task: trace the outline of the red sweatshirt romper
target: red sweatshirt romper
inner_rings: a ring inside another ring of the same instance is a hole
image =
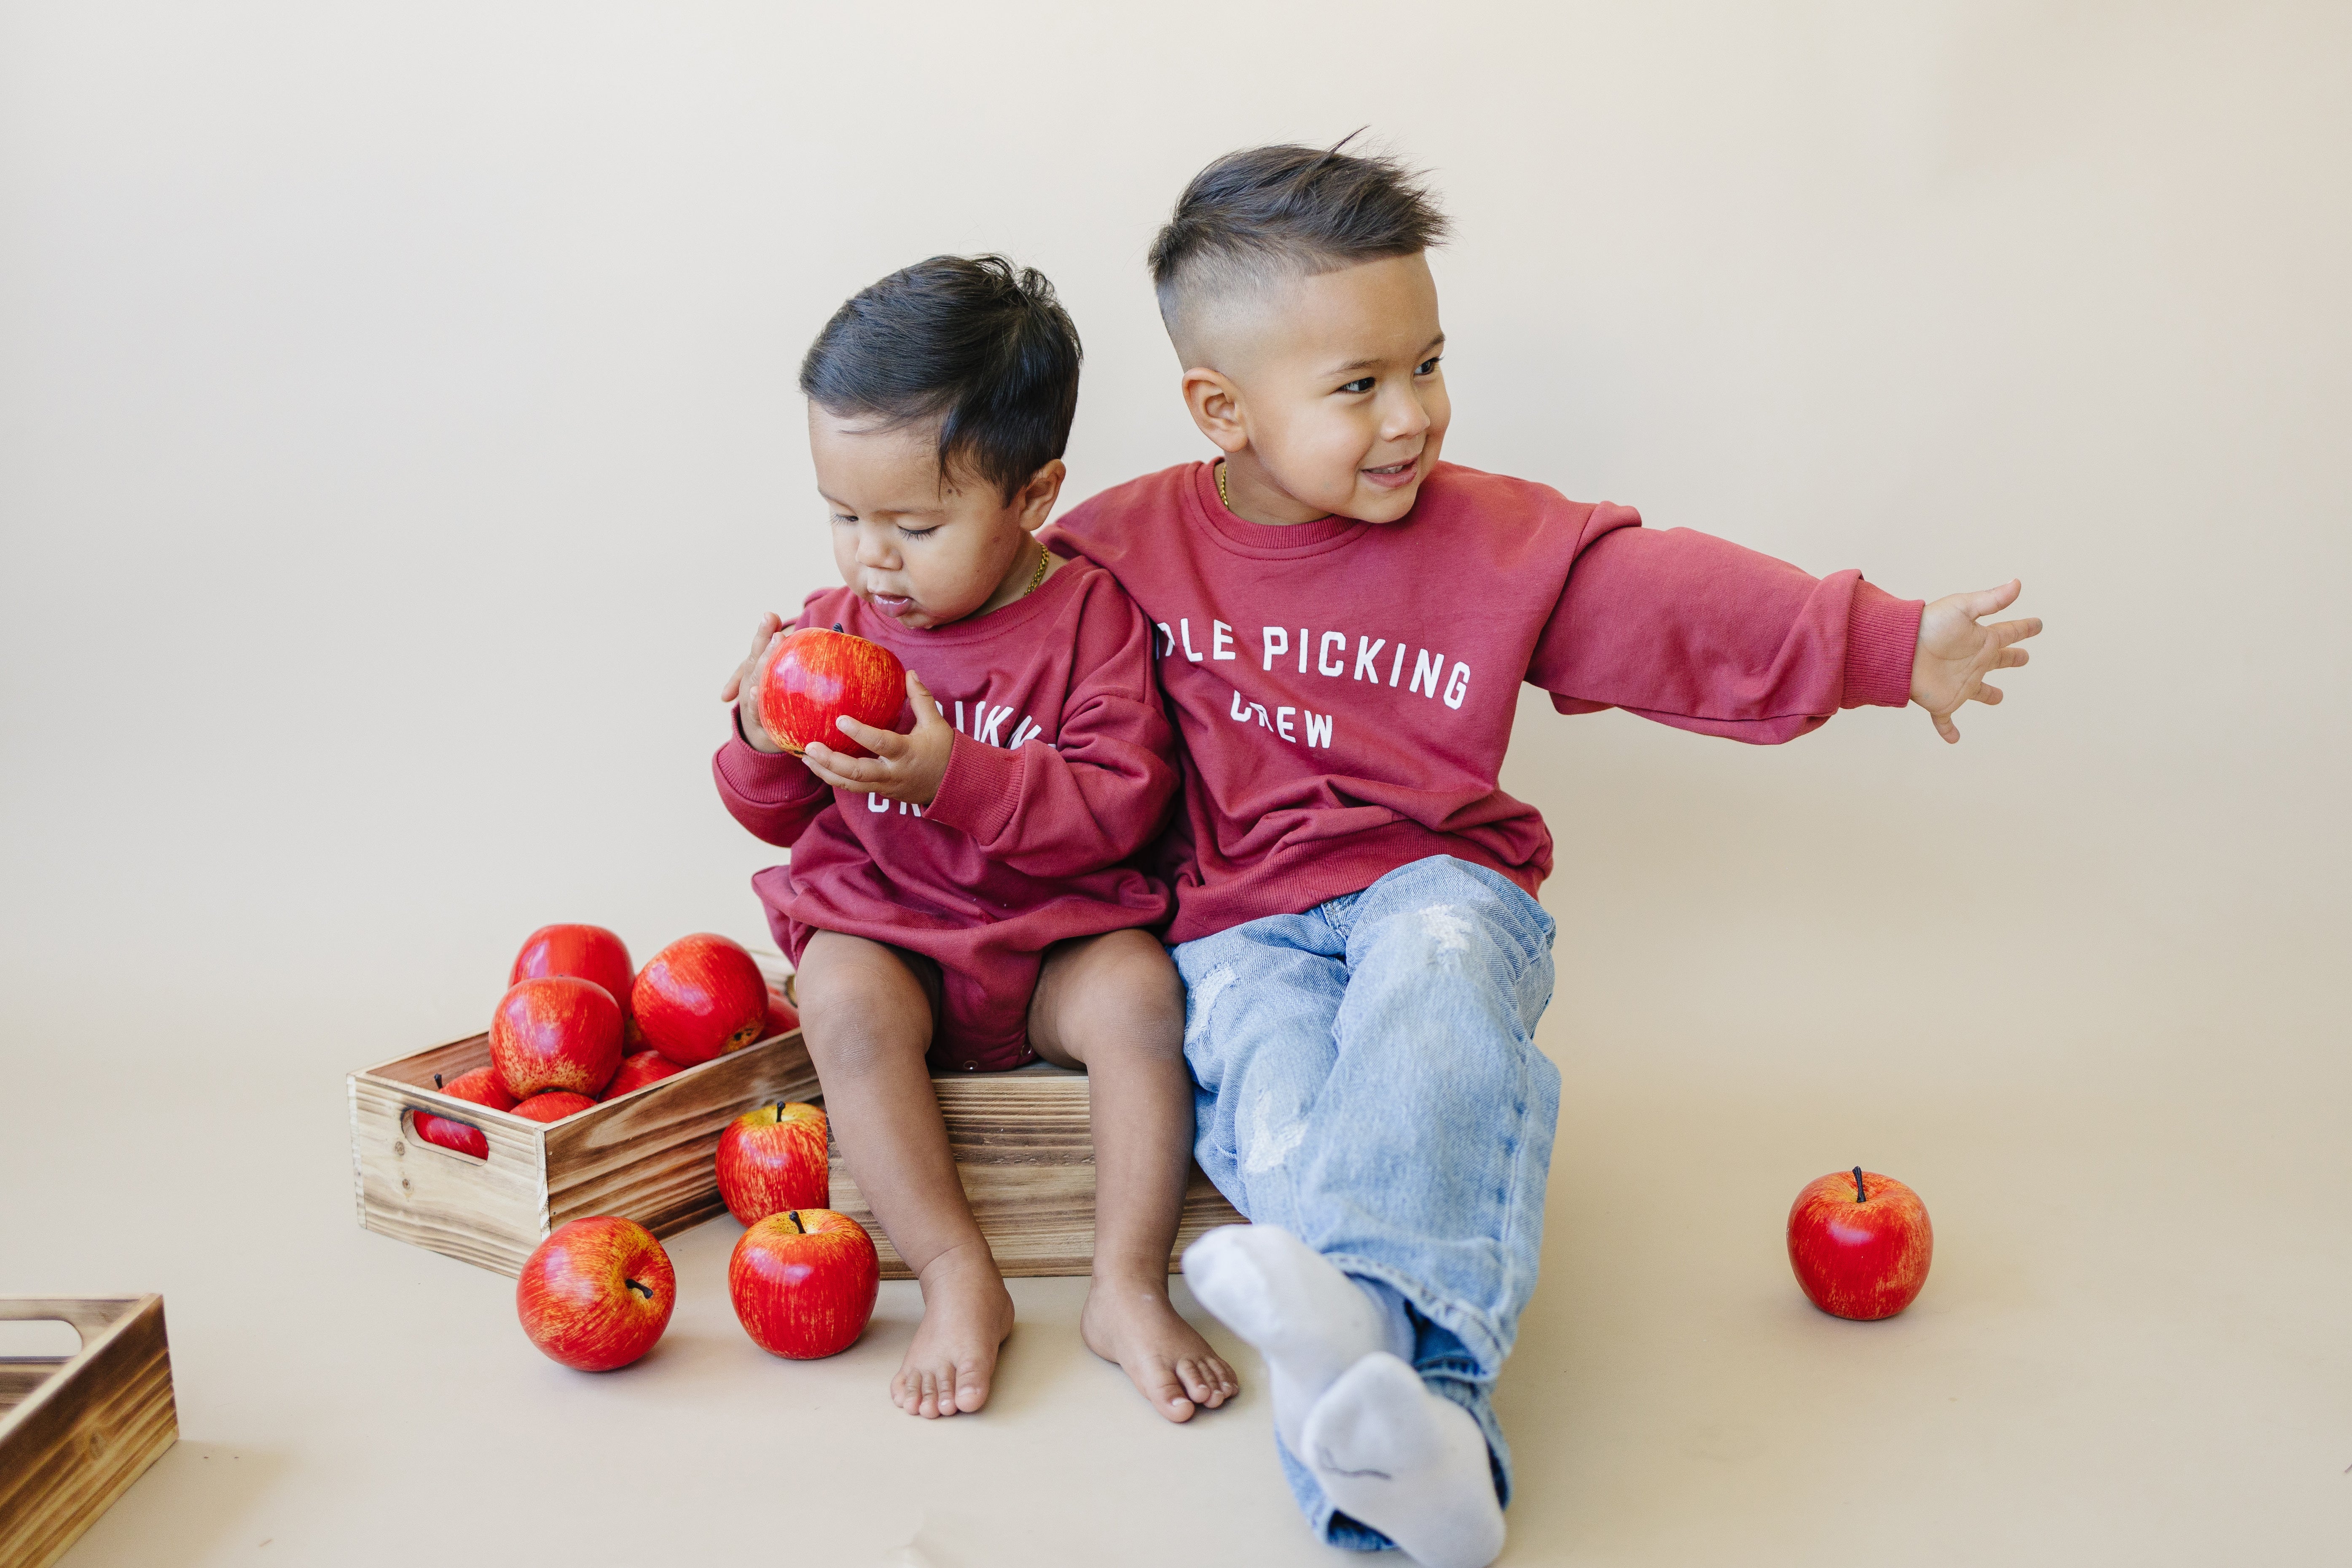
[[[928,630],[907,630],[842,586],[810,594],[797,626],[836,626],[887,647],[926,684],[958,732],[937,798],[926,808],[824,785],[798,757],[758,752],[736,734],[713,757],[718,789],[730,815],[762,840],[792,848],[792,859],[752,879],[779,943],[796,964],[818,930],[881,941],[935,960],[943,973],[944,1003],[929,1059],[947,1070],[1003,1070],[1034,1060],[1024,1026],[1044,951],[1059,941],[1165,923],[1173,907],[1166,884],[1130,862],[1167,822],[1180,784],[1174,738],[1152,671],[1153,628],[1108,573],[1086,562],[1066,562],[1033,593],[992,613]]]

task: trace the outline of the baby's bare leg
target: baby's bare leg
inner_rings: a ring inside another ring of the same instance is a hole
[[[1082,1334],[1096,1353],[1120,1365],[1156,1410],[1173,1422],[1188,1421],[1199,1405],[1213,1408],[1239,1393],[1234,1372],[1171,1307],[1168,1294],[1169,1262],[1191,1161],[1193,1123],[1192,1087],[1182,1056],[1184,991],[1163,948],[1145,931],[1129,931],[1058,944],[1046,957],[1030,1013],[1030,1044],[1047,1060],[1087,1069],[1097,1178],[1096,1241],[1092,1282],[1082,1319]]]
[[[938,1007],[925,978],[893,949],[864,939],[820,931],[803,952],[797,984],[803,1034],[820,1078],[831,1128],[875,1215],[921,1284],[925,1316],[891,1385],[892,1401],[909,1413],[929,1417],[979,1410],[988,1398],[999,1349],[1013,1325],[1013,1306],[961,1189],[925,1060]]]

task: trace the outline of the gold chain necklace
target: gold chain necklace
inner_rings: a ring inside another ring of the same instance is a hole
[[[1031,579],[1024,592],[1024,597],[1036,590],[1045,579],[1052,557],[1050,551],[1040,543],[1040,560]]]

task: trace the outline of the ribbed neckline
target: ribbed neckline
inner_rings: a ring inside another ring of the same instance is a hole
[[[1241,518],[1224,505],[1218,494],[1213,463],[1195,463],[1192,476],[1191,497],[1202,521],[1215,538],[1241,552],[1255,555],[1292,555],[1337,547],[1350,542],[1373,525],[1335,515],[1309,522],[1286,526],[1261,525]]]

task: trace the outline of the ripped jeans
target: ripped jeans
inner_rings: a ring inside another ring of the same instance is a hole
[[[1405,1316],[1413,1364],[1430,1388],[1470,1411],[1487,1438],[1499,1498],[1509,1502],[1510,1458],[1489,1397],[1536,1280],[1560,1077],[1530,1038],[1553,989],[1552,921],[1534,900],[1499,874],[1448,856],[1401,866],[1363,889],[1297,914],[1263,918],[1173,949],[1188,993],[1185,1054],[1197,1085],[1197,1156],[1206,1173],[1246,1216],[1286,1228]],[[1387,1538],[1339,1512],[1276,1436],[1285,1473],[1311,1525],[1333,1546],[1385,1549]]]

